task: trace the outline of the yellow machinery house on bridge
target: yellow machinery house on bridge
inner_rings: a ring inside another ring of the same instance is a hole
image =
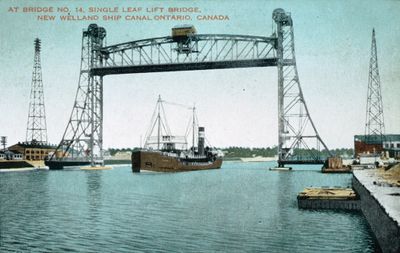
[[[21,144],[20,142],[16,144],[9,147],[7,149],[13,152],[18,152],[22,154],[24,160],[36,161],[37,160],[42,160],[46,159],[46,158],[50,152],[54,152],[55,148],[54,146],[42,144],[38,144],[22,142]]]

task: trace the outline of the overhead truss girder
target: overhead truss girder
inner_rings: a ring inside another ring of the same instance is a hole
[[[113,74],[138,73],[151,72],[176,71],[231,68],[276,66],[277,62],[276,53],[276,38],[272,37],[250,36],[241,35],[207,34],[200,35],[191,35],[184,41],[176,41],[170,36],[135,41],[104,47],[97,52],[102,57],[103,61],[91,68],[91,75],[97,75],[101,76]]]

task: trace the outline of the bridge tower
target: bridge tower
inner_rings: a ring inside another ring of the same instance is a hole
[[[67,161],[88,161],[91,166],[99,165],[103,165],[103,106],[103,76],[92,76],[90,71],[93,66],[100,64],[102,60],[100,56],[100,49],[103,45],[104,39],[106,35],[106,30],[102,27],[100,27],[95,24],[90,24],[87,30],[83,31],[82,40],[81,66],[78,87],[72,112],[68,123],[64,133],[62,139],[50,160]]]
[[[34,42],[35,49],[34,60],[34,64],[33,69],[32,76],[30,100],[27,125],[26,136],[26,142],[34,144],[42,144],[42,145],[47,143],[47,130],[45,112],[44,96],[43,87],[41,65],[40,56],[41,46],[41,42],[39,38],[36,38]]]
[[[379,139],[382,142],[384,139],[385,128],[384,127],[384,119],[380,80],[378,65],[377,51],[375,35],[375,31],[373,28],[372,35],[371,54],[369,68],[369,73],[368,88],[367,99],[366,118],[365,133],[367,140],[371,138],[375,140]]]
[[[322,163],[323,161],[316,151],[320,151],[321,145],[328,153],[329,150],[321,138],[310,116],[303,94],[300,84],[296,64],[294,43],[293,22],[290,13],[285,12],[283,9],[274,9],[272,17],[276,24],[277,47],[278,87],[278,164],[280,168],[286,164],[307,163]]]

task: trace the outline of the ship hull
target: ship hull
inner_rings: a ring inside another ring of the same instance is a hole
[[[144,151],[136,151],[132,153],[132,172],[139,172],[143,170],[159,172],[178,172],[191,171],[202,170],[217,169],[221,168],[222,164],[222,158],[210,159],[206,159],[202,158],[198,159],[182,159],[177,157],[169,156],[160,152]]]
[[[65,168],[66,167],[72,167],[81,166],[90,165],[90,162],[88,161],[69,161],[45,160],[45,165],[49,167],[50,170],[61,170]]]

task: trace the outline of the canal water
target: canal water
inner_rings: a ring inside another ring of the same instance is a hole
[[[268,171],[275,164],[269,162],[257,163],[225,162],[220,170],[174,173],[148,173],[133,174],[128,165],[115,167],[111,170],[97,171],[68,170],[0,173],[0,252],[14,251],[21,252],[216,252],[374,252],[377,245],[365,219],[359,212],[346,212],[298,210],[296,197],[297,193],[307,186],[351,186],[351,174],[324,175],[319,172],[319,167],[311,166],[298,167],[290,172]]]

